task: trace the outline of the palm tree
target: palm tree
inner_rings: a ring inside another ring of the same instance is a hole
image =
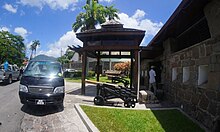
[[[31,52],[30,59],[34,58],[33,57],[33,52],[35,56],[36,56],[36,50],[38,45],[39,46],[40,45],[40,41],[38,40],[34,40],[31,45],[30,48]],[[35,53],[34,53],[34,52],[35,52]]]
[[[105,7],[99,4],[98,1],[99,0],[87,0],[85,6],[83,6],[83,9],[87,12],[82,12],[77,16],[76,21],[73,25],[72,27],[75,33],[79,29],[81,28],[81,32],[91,29],[95,29],[95,26],[98,24],[104,23],[106,21],[106,17],[108,17],[110,19],[114,19],[114,17],[119,18],[117,14],[118,10],[113,8],[113,6],[107,7]]]
[[[113,7],[115,6],[112,5],[108,7],[107,5],[105,8],[105,16],[109,19],[107,20],[112,20],[113,19],[114,21],[115,18],[119,19],[119,17],[117,13],[119,12],[119,10]]]
[[[91,0],[87,0],[86,3],[87,4],[91,5],[89,4],[93,1]],[[93,0],[96,1],[98,3],[99,3],[98,0]]]
[[[81,28],[81,32],[84,31],[91,29],[95,29],[95,25],[99,24],[97,23],[101,23],[105,22],[104,11],[104,7],[96,2],[98,1],[96,0],[87,0],[86,4],[87,5],[83,6],[83,9],[87,12],[82,12],[77,16],[76,21],[73,25],[72,27],[75,33],[79,28]]]

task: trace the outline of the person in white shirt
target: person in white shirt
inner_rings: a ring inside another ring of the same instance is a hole
[[[156,78],[155,80],[156,74],[153,68],[155,67],[153,66],[151,66],[151,70],[149,72],[149,89],[150,91],[152,86],[154,90],[154,95],[156,95]]]

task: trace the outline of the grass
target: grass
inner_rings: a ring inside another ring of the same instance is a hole
[[[81,77],[76,77],[72,78],[65,78],[66,81],[73,82],[81,82]],[[112,80],[107,80],[109,79],[105,76],[99,78],[100,82],[109,82]],[[88,77],[85,79],[96,81],[96,77]]]
[[[177,110],[134,110],[120,109],[116,109],[100,108],[82,105],[81,106],[81,107],[90,119],[98,129],[102,132],[167,132],[197,132],[204,131],[198,125],[194,123],[187,117]]]
[[[80,83],[81,81],[81,77],[76,77],[72,78],[65,78],[66,81],[71,82],[76,82]],[[99,78],[99,82],[107,82],[111,83],[111,80],[108,79],[107,76],[102,76]],[[89,80],[96,81],[96,77],[88,77],[85,79]],[[124,78],[127,80],[129,80],[129,78]],[[119,84],[120,84],[120,83],[119,82]]]

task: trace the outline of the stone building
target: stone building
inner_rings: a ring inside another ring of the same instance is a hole
[[[142,85],[147,86],[147,72],[152,64],[157,67],[156,68],[158,86],[162,86],[165,93],[165,99],[170,101],[184,110],[189,115],[205,126],[208,130],[215,131],[219,131],[220,119],[220,0],[183,0],[159,32],[152,40],[147,47],[142,47],[141,58],[141,67]]]

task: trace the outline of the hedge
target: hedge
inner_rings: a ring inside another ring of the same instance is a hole
[[[65,73],[64,71],[64,77],[67,78],[80,77],[81,77],[82,73],[82,71],[78,71],[70,72],[66,71]],[[92,77],[95,76],[95,72],[93,71],[89,71],[88,76],[88,77]]]

